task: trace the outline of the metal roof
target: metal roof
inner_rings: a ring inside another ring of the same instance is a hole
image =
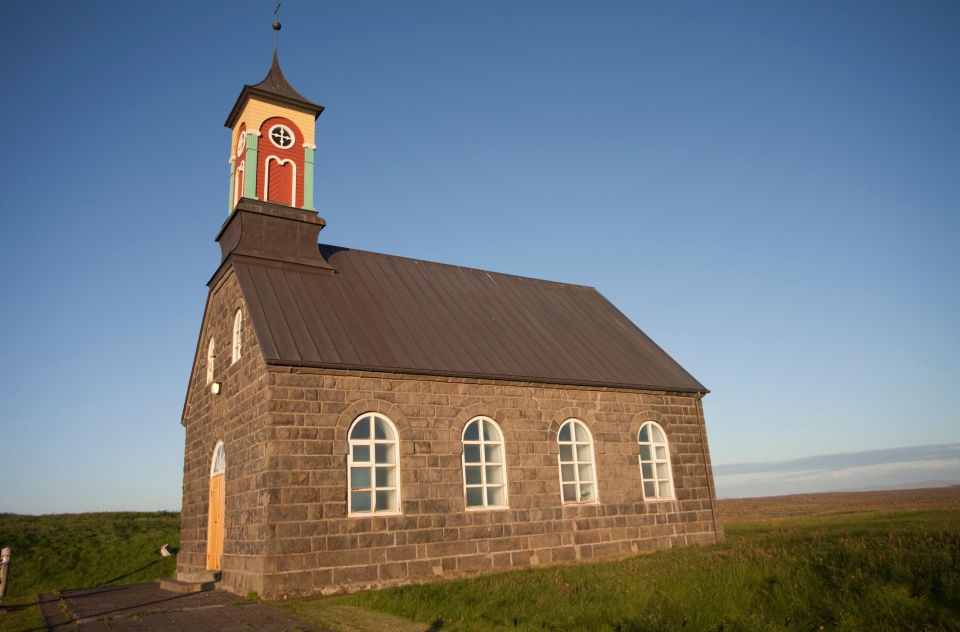
[[[233,263],[263,355],[269,364],[341,368],[480,378],[521,380],[561,384],[621,387],[685,392],[707,392],[704,387],[593,288],[541,280],[358,250],[320,245],[320,252],[338,273],[322,274],[301,266],[239,257]]]
[[[225,122],[225,127],[232,128],[239,114],[247,96],[252,95],[270,98],[311,112],[317,118],[325,107],[315,103],[305,98],[290,85],[279,66],[278,55],[275,50],[271,67],[266,76],[260,83],[253,85],[245,84]]]

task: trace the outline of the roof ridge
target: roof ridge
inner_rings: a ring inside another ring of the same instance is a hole
[[[463,265],[417,258],[356,248],[320,243],[318,247],[339,250],[345,250],[380,256],[406,260],[433,265],[478,272],[505,277],[509,277],[549,284],[580,288],[598,291],[595,286],[576,283],[572,283],[497,271]]]

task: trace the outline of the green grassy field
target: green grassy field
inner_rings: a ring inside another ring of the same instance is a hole
[[[960,630],[960,510],[872,513],[728,525],[726,544],[670,550],[620,561],[518,571],[497,575],[328,598],[298,600],[273,604],[323,628],[337,630],[618,630]],[[14,547],[8,610],[0,613],[0,630],[42,630],[42,621],[35,605],[38,593],[63,588],[143,581],[174,574],[174,559],[163,559],[155,552],[164,542],[177,546],[179,515],[174,513],[105,513],[31,517],[0,514],[0,542]]]
[[[90,587],[111,584],[145,581],[174,575],[175,558],[162,558],[158,553],[159,547],[166,543],[174,547],[179,544],[179,513],[162,512],[154,513],[119,512],[33,516],[0,514],[0,546],[11,546],[12,552],[6,612],[0,612],[0,630],[19,631],[45,628],[36,604],[39,593],[74,587]]]
[[[923,511],[846,516],[728,526],[726,544],[670,550],[622,561],[519,571],[471,579],[383,590],[340,597],[289,602],[281,606],[310,621],[332,629],[351,629],[343,621],[344,607],[379,611],[419,622],[421,630],[732,630],[960,630],[960,511]]]

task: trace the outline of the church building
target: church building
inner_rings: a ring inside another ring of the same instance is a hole
[[[592,287],[559,283],[317,243],[325,222],[314,207],[315,122],[324,109],[296,92],[282,74],[276,54],[265,80],[243,87],[225,122],[231,132],[228,216],[216,237],[223,259],[212,276],[182,416],[185,433],[181,541],[177,568],[181,577],[207,570],[220,571],[222,588],[242,595],[253,590],[266,598],[369,588],[538,566],[630,556],[641,552],[721,540],[702,404],[705,388]]]

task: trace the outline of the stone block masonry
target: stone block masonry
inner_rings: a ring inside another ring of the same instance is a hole
[[[266,366],[248,319],[244,317],[244,353],[237,365],[229,365],[229,338],[235,310],[243,304],[237,282],[229,271],[211,293],[185,411],[186,442],[182,538],[178,571],[200,570],[204,560],[210,459],[217,440],[226,442],[226,511],[222,585],[237,593],[253,590],[268,598],[295,594],[328,593],[500,571],[515,568],[621,557],[672,546],[716,542],[723,534],[714,514],[714,490],[699,395],[621,389],[547,385],[527,382],[421,376],[392,373]],[[347,431],[358,415],[378,411],[393,422],[399,434],[400,515],[349,516],[347,501]],[[503,431],[509,504],[507,509],[466,509],[464,493],[461,434],[465,425],[479,414],[494,419]],[[559,426],[570,417],[582,420],[593,434],[598,502],[581,504],[562,504],[557,437]],[[637,435],[644,421],[657,421],[667,433],[676,499],[650,501],[643,498]],[[215,378],[224,384],[224,393],[214,398],[205,384],[205,348],[213,334],[221,351]]]

